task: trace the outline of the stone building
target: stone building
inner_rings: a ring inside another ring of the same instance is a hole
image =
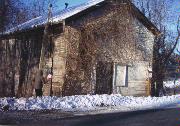
[[[91,94],[103,94],[120,93],[123,95],[147,95],[148,89],[150,85],[146,81],[151,78],[151,72],[153,53],[153,45],[155,36],[160,33],[156,27],[128,0],[91,0],[86,3],[54,13],[50,20],[51,23],[46,24],[48,18],[42,17],[38,17],[22,24],[3,33],[0,38],[1,43],[0,46],[1,50],[0,52],[2,65],[0,74],[2,74],[0,82],[1,89],[0,92],[1,96],[26,96],[28,97],[33,95],[33,88],[34,76],[40,62],[42,43],[45,26],[48,25],[48,37],[45,45],[46,52],[44,65],[43,69],[46,76],[49,70],[53,73],[53,80],[44,85],[44,95],[49,95],[52,88],[53,95],[61,96],[68,95]]]

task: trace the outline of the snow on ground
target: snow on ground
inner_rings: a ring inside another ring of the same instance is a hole
[[[123,110],[138,110],[143,109],[162,108],[167,107],[180,103],[180,95],[169,96],[159,97],[140,97],[126,96],[122,96],[119,94],[115,94],[109,95],[103,94],[105,95],[79,95],[73,96],[59,97],[55,97],[45,96],[41,98],[39,96],[38,98],[32,97],[25,99],[27,98],[21,98],[17,99],[13,98],[1,98],[0,101],[0,105],[1,109],[4,106],[9,106],[10,111],[11,110],[29,110],[56,109],[60,109],[66,111],[82,111],[99,110],[103,108],[104,107],[110,108],[112,109],[123,108]]]
[[[170,80],[172,81],[164,81],[163,84],[164,82],[164,87],[168,88],[172,88],[170,89],[180,87],[180,79],[176,80],[175,79],[175,84],[174,81]]]

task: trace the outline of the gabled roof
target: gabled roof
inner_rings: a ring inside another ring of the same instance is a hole
[[[105,0],[89,0],[88,2],[75,6],[62,10],[58,11],[54,13],[53,14],[52,19],[50,19],[54,22],[52,23],[57,23],[78,13],[91,7],[100,3],[104,1]],[[4,34],[8,34],[13,33],[17,31],[21,31],[22,30],[35,28],[43,25],[46,23],[47,23],[47,16],[39,16],[39,17],[32,19],[15,27],[8,30],[4,32]]]
[[[54,13],[53,14],[51,21],[53,21],[53,23],[58,23],[77,14],[101,3],[107,1],[105,0],[89,0],[88,2],[75,6],[62,10],[58,11]],[[47,16],[39,16],[39,17],[32,19],[15,27],[8,30],[3,33],[3,35],[13,34],[14,33],[20,31],[31,29],[37,28],[42,26],[47,23]],[[160,33],[158,29],[145,17],[135,5],[131,3],[133,10],[137,14],[135,14],[138,20],[140,20],[149,30],[153,32],[153,34],[157,34],[157,32]]]

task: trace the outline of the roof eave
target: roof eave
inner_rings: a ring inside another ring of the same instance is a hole
[[[156,36],[157,36],[161,34],[161,32],[148,18],[136,7],[133,3],[129,1],[129,2],[131,5],[132,9],[134,12],[135,13],[131,12],[134,14],[135,14],[136,18],[150,31]]]

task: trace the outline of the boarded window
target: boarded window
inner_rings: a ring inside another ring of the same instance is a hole
[[[127,85],[127,66],[115,65],[115,86],[120,87],[128,86]]]

